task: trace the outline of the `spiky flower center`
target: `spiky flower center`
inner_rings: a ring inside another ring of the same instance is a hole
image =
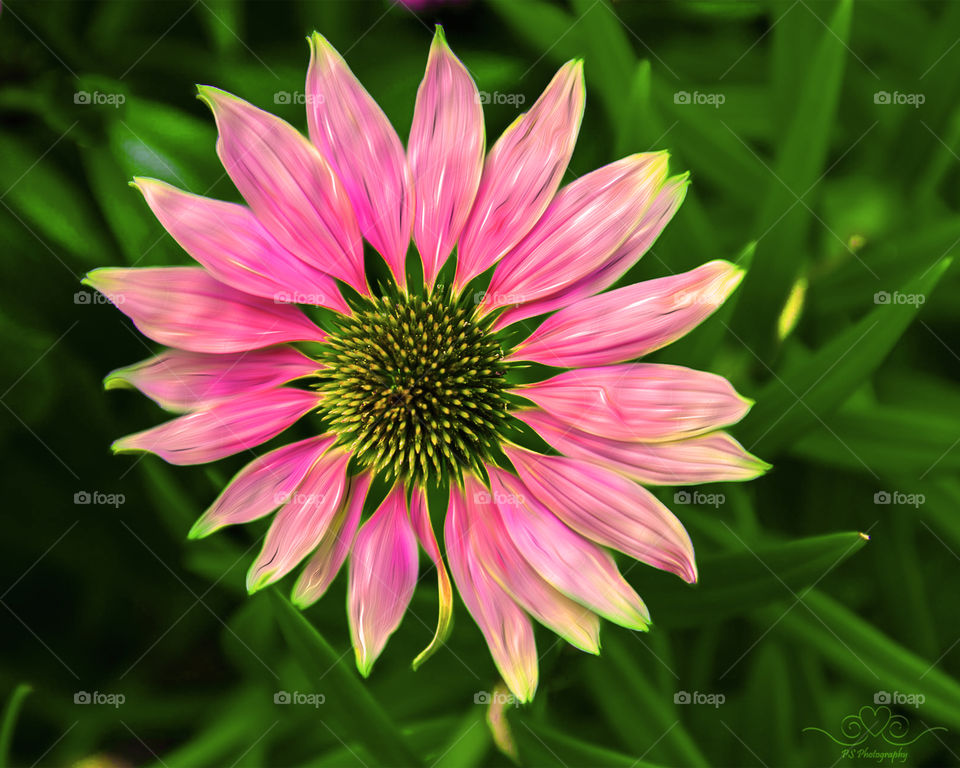
[[[499,343],[488,334],[485,322],[476,318],[475,307],[440,296],[428,298],[404,295],[367,298],[350,318],[341,319],[319,359],[325,366],[319,388],[324,395],[322,408],[343,445],[350,447],[356,459],[367,467],[397,479],[422,481],[464,468],[480,466],[499,442],[496,438],[508,405],[503,396],[505,368]]]

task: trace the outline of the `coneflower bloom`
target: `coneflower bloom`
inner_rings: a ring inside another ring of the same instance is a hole
[[[200,266],[95,270],[85,278],[167,351],[107,376],[106,387],[135,387],[177,418],[114,443],[115,452],[149,451],[174,464],[200,464],[251,451],[311,414],[314,435],[261,454],[240,470],[191,530],[191,538],[276,513],[246,582],[251,593],[277,581],[303,563],[292,597],[301,608],[317,601],[349,558],[348,616],[359,669],[366,675],[406,612],[418,577],[418,550],[422,548],[438,572],[440,603],[437,632],[414,666],[435,651],[449,633],[454,585],[485,636],[499,671],[518,700],[529,701],[538,683],[532,617],[586,652],[598,653],[599,616],[640,631],[650,623],[647,608],[619,571],[610,549],[694,582],[696,573],[692,543],[678,519],[645,487],[749,479],[767,468],[721,429],[743,418],[750,405],[721,376],[670,365],[634,361],[689,332],[725,300],[743,276],[735,265],[717,260],[685,273],[607,291],[649,248],[682,201],[687,178],[668,177],[666,153],[634,154],[561,186],[585,107],[581,62],[566,63],[534,104],[486,152],[482,107],[475,83],[437,30],[418,95],[407,150],[378,106],[323,36],[313,34],[306,86],[309,139],[282,120],[214,87],[199,87],[219,126],[217,152],[246,205],[198,197],[151,178],[133,180],[161,224]],[[446,509],[427,509],[428,488],[449,494]],[[442,551],[430,516],[443,524]],[[411,237],[419,257],[407,257]]]

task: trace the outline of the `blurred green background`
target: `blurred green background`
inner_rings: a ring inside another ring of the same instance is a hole
[[[337,46],[405,139],[434,24],[438,21],[485,93],[488,143],[538,94],[560,62],[585,57],[588,108],[569,178],[631,152],[669,148],[673,172],[692,171],[692,191],[665,234],[629,276],[631,281],[682,271],[714,258],[738,259],[751,269],[736,297],[717,316],[656,358],[724,373],[758,405],[733,434],[775,468],[758,482],[658,492],[686,524],[697,548],[702,583],[693,589],[644,566],[624,567],[650,607],[656,627],[645,636],[605,625],[601,658],[587,656],[540,633],[541,685],[533,706],[503,709],[521,764],[535,766],[960,765],[960,556],[960,344],[960,276],[948,259],[960,246],[960,2],[655,2],[468,0],[413,11],[381,0],[312,2],[22,0],[6,3],[0,16],[0,406],[3,505],[0,689],[8,701],[0,734],[0,765],[200,766],[509,765],[484,721],[497,676],[479,632],[459,602],[452,641],[416,674],[408,664],[432,634],[437,592],[428,566],[407,618],[367,682],[359,682],[348,645],[343,576],[302,622],[285,601],[290,578],[275,593],[246,598],[242,581],[265,525],[187,543],[185,532],[243,460],[174,470],[155,458],[110,457],[112,439],[163,420],[161,412],[137,393],[101,391],[104,373],[149,355],[149,346],[121,314],[78,284],[96,266],[188,263],[126,182],[135,174],[155,176],[196,192],[237,199],[214,154],[214,122],[194,96],[195,82],[219,85],[306,128],[301,101],[309,32],[317,28]],[[858,717],[867,752],[904,751],[895,758],[846,751],[819,728],[841,739],[844,717]],[[311,696],[312,703],[274,703],[283,691]]]

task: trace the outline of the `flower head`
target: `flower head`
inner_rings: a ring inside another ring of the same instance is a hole
[[[193,538],[274,513],[262,550],[248,572],[248,589],[257,591],[305,563],[292,591],[301,607],[319,599],[349,558],[349,623],[360,670],[366,675],[409,607],[422,548],[439,573],[440,614],[436,635],[415,666],[440,646],[449,631],[454,585],[485,636],[503,678],[520,701],[530,700],[538,683],[532,617],[586,652],[599,652],[599,617],[642,631],[650,623],[646,607],[618,570],[611,549],[694,582],[694,548],[680,521],[644,487],[754,478],[767,468],[721,429],[740,420],[751,405],[720,376],[675,366],[634,362],[690,331],[727,298],[743,275],[736,265],[717,260],[685,273],[607,291],[652,244],[683,200],[686,177],[668,177],[666,153],[634,154],[561,186],[585,106],[581,62],[563,66],[538,100],[486,152],[482,109],[475,83],[437,30],[420,90],[406,150],[384,114],[323,37],[313,34],[307,84],[308,139],[282,120],[218,89],[199,87],[219,126],[218,155],[246,204],[209,200],[148,178],[133,181],[161,223],[200,266],[94,270],[85,280],[112,300],[146,336],[170,349],[107,376],[106,387],[135,387],[178,417],[114,443],[116,451],[150,451],[175,464],[199,464],[255,449],[308,415],[314,435],[255,456],[232,480],[190,531]],[[447,509],[427,510],[427,488],[447,489]],[[377,478],[389,489],[382,500],[367,497]],[[529,432],[538,434],[550,452],[530,448]],[[442,550],[430,516],[444,519]],[[562,370],[536,378],[534,362]]]

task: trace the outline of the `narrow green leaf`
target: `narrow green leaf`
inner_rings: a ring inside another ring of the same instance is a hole
[[[32,692],[32,686],[26,683],[20,683],[14,690],[9,697],[3,712],[2,721],[0,725],[0,768],[11,768],[10,755],[14,732],[19,713],[27,696]]]
[[[625,111],[626,103],[623,97],[623,82],[634,70],[636,60],[625,30],[614,9],[607,0],[572,0],[572,9],[582,33],[585,49],[582,54],[590,64],[585,69],[588,91],[597,92],[613,125],[621,124]]]
[[[814,425],[820,423],[846,400],[877,368],[914,318],[919,308],[919,303],[890,303],[879,304],[858,323],[850,327],[816,352],[807,364],[777,377],[757,397],[757,404],[737,430],[749,450],[769,458],[775,451],[796,440]],[[908,296],[928,296],[949,265],[951,259],[943,259],[937,265],[912,280],[902,288],[901,293]],[[742,306],[747,302],[746,293],[740,299]],[[755,260],[751,274],[758,267]]]
[[[735,317],[737,331],[756,349],[762,359],[767,359],[776,341],[776,321],[809,251],[807,240],[813,217],[808,210],[820,179],[825,164],[845,67],[853,4],[851,0],[840,0],[826,28],[818,24],[819,34],[810,64],[805,66],[802,88],[783,91],[793,95],[793,109],[786,133],[780,140],[776,157],[768,173],[757,226],[758,249],[754,268],[743,284],[744,300]],[[793,9],[802,13],[814,13],[809,7]]]
[[[520,756],[520,764],[524,766],[556,766],[560,768],[657,768],[655,765],[630,756],[573,738],[541,724],[533,722],[521,716],[511,717],[513,731]]]
[[[294,606],[274,588],[269,591],[277,621],[295,657],[306,675],[317,680],[322,678],[329,687],[328,704],[332,711],[335,706],[340,724],[351,737],[361,744],[378,760],[387,765],[420,766],[422,762],[412,751],[397,727],[353,671],[342,662],[341,657]]]
[[[488,0],[487,6],[493,9],[513,32],[528,43],[534,50],[546,51],[545,55],[555,62],[561,62],[578,55],[581,48],[580,35],[575,17],[553,4],[540,0],[526,0],[519,2],[512,0]]]
[[[662,572],[632,572],[638,578],[631,580],[641,592],[650,609],[654,626],[679,627],[695,626],[745,613],[760,605],[781,599],[807,587],[859,550],[868,540],[862,533],[845,532],[799,539],[785,543],[759,546],[734,552],[704,556],[698,560],[699,580],[697,586],[689,586]]]
[[[476,707],[478,711],[469,713],[452,733],[447,744],[442,749],[430,768],[470,768],[481,765],[490,748],[492,740],[489,728],[485,720],[482,707]]]
[[[921,710],[925,718],[931,717],[954,728],[960,728],[960,683],[938,669],[936,662],[923,659],[888,637],[869,623],[833,599],[816,591],[811,591],[802,597],[805,607],[796,607],[785,614],[773,608],[763,611],[764,624],[777,622],[778,631],[787,633],[800,643],[804,649],[813,649],[840,672],[867,684],[868,690],[920,694],[926,697]]]

